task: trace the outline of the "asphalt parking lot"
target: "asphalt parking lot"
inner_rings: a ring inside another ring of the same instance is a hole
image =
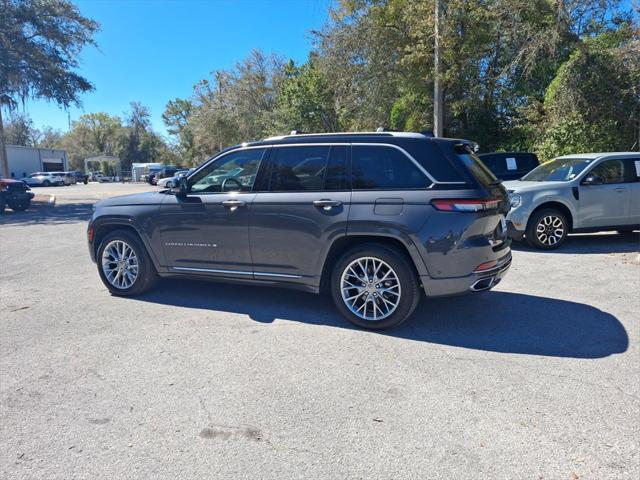
[[[471,296],[422,302],[414,316],[400,328],[378,334],[353,328],[335,312],[329,299],[292,291],[177,280],[163,280],[155,291],[135,299],[109,296],[88,256],[84,233],[92,202],[101,197],[153,189],[144,185],[93,184],[33,190],[39,194],[56,194],[56,207],[38,206],[24,213],[7,212],[0,217],[0,479],[170,478],[310,478],[637,479],[640,475],[640,241],[637,235],[600,234],[572,236],[564,249],[546,254],[517,245],[510,273],[494,291]]]

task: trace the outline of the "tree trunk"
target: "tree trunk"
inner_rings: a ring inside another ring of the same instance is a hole
[[[442,6],[442,0],[435,0],[435,34],[434,57],[434,110],[433,133],[435,137],[441,137],[443,134],[443,97],[441,71],[441,41],[440,37],[441,23],[440,19]]]
[[[9,170],[7,153],[3,126],[2,111],[2,106],[0,103],[0,175],[10,179],[10,174]]]

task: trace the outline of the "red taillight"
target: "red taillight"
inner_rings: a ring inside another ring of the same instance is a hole
[[[490,270],[497,266],[497,260],[494,260],[482,263],[479,265],[474,269],[474,273],[478,273],[484,271]]]
[[[445,211],[468,212],[476,212],[497,209],[500,202],[498,199],[434,199],[431,203],[436,210]]]
[[[93,242],[94,236],[94,232],[95,232],[93,227],[90,227],[87,232],[89,242]]]

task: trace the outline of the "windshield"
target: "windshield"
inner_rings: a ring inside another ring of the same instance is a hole
[[[540,165],[522,178],[523,181],[569,181],[573,179],[589,166],[593,159],[575,158],[559,158]]]

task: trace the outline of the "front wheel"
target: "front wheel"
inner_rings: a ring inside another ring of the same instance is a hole
[[[13,202],[9,203],[9,206],[12,210],[17,211],[23,211],[29,208],[30,204],[30,200],[22,200],[24,201]]]
[[[545,208],[534,213],[528,223],[526,234],[526,239],[530,246],[540,249],[550,250],[555,249],[562,245],[566,239],[569,229],[569,224],[565,215],[558,210],[551,208]]]
[[[48,180],[44,180],[42,184],[44,187],[48,187],[51,186],[51,182]]]
[[[96,258],[100,277],[103,282],[112,294],[122,296],[132,296],[141,294],[151,289],[157,279],[157,273],[143,244],[137,236],[127,230],[116,230],[106,236],[99,246]]]
[[[406,257],[395,249],[382,245],[368,244],[359,246],[345,253],[335,265],[331,281],[331,291],[334,302],[342,315],[357,326],[368,329],[379,330],[390,328],[399,325],[413,313],[420,299],[420,289],[416,274]]]

